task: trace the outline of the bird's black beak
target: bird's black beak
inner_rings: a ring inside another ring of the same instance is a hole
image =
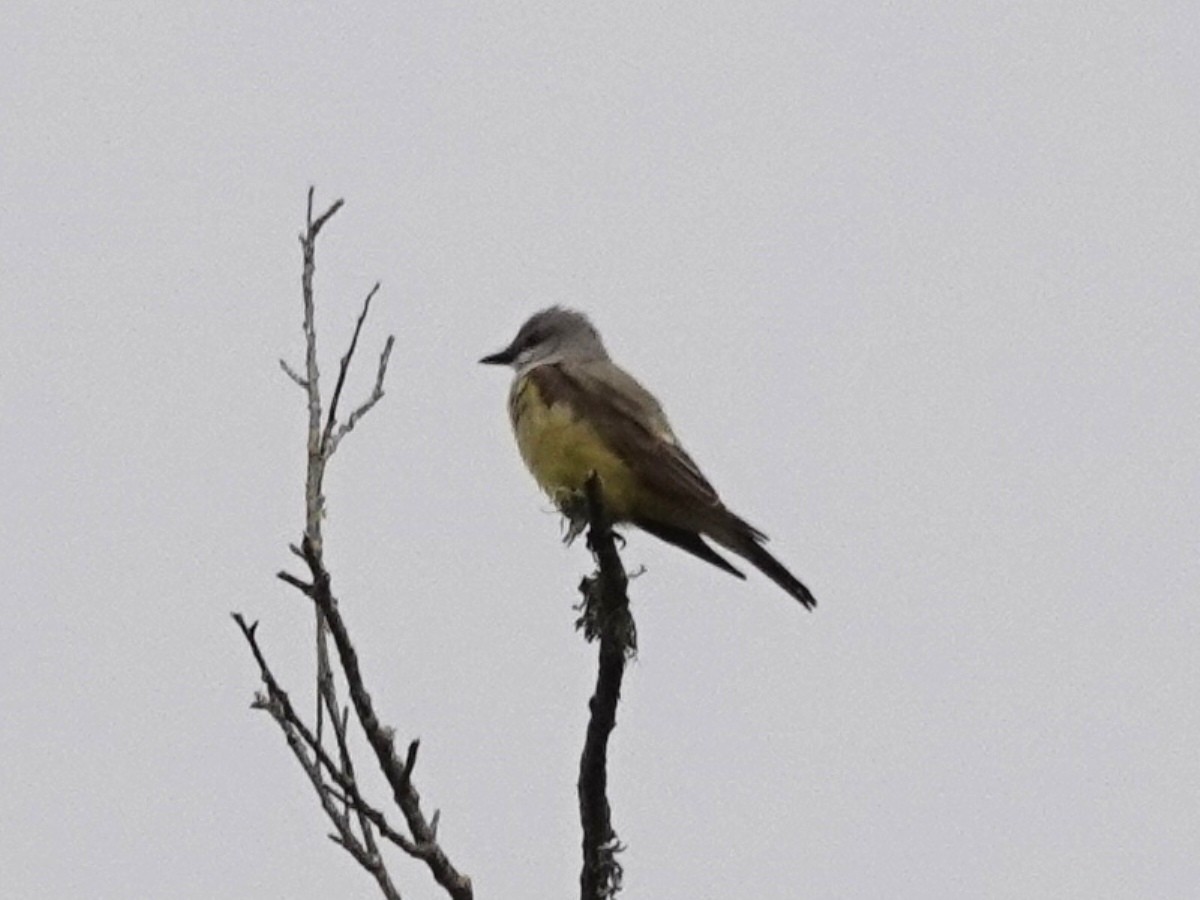
[[[486,356],[479,360],[479,363],[493,365],[507,365],[512,363],[516,355],[510,346],[496,353]]]

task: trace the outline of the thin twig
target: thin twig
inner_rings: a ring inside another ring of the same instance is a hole
[[[307,596],[312,596],[312,586],[298,578],[285,571],[276,572],[276,577],[294,587],[303,593]]]
[[[314,239],[324,225],[344,204],[344,199],[339,199],[335,201],[315,222],[312,218],[312,205],[315,188],[310,186],[308,193],[307,214],[308,230]]]
[[[371,302],[380,288],[380,283],[376,282],[366,296],[360,313],[356,321],[350,342],[345,354],[341,357],[338,374],[331,399],[321,440],[322,454],[326,460],[333,454],[328,445],[336,423],[338,408],[350,365],[357,346],[362,327],[369,312]]]
[[[349,709],[344,708],[339,712],[338,708],[332,704],[336,704],[337,700],[331,677],[322,694],[335,735],[341,765],[340,769],[346,785],[350,788],[352,793],[357,796],[357,786],[353,763],[347,742],[346,729]],[[377,855],[377,850],[371,826],[363,811],[355,804],[355,810],[358,818],[363,841],[371,854]]]
[[[279,364],[283,371],[299,386],[303,389],[307,390],[308,386],[308,382],[296,372],[284,359],[280,358]]]
[[[374,387],[369,398],[353,411],[345,423],[339,426],[329,438],[326,449],[327,454],[332,455],[340,441],[354,428],[357,423],[384,395],[383,385],[390,357],[394,344],[394,337],[390,334],[381,353]]]

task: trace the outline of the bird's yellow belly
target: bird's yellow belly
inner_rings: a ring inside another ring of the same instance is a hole
[[[599,474],[609,514],[615,520],[629,519],[632,515],[637,494],[635,478],[627,465],[607,447],[596,430],[565,403],[546,404],[533,384],[527,381],[514,390],[511,411],[516,439],[522,458],[542,489],[558,505],[569,494],[581,491],[587,479],[593,471]]]

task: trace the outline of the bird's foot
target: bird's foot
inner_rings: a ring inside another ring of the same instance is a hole
[[[589,523],[588,508],[586,496],[583,492],[562,490],[557,493],[553,499],[563,518],[564,530],[563,543],[569,546],[585,531]]]
[[[563,539],[564,544],[570,546],[590,526],[590,510],[586,491],[562,489],[555,493],[552,500],[563,517],[564,534]],[[613,538],[622,550],[626,544],[625,536],[613,530]]]

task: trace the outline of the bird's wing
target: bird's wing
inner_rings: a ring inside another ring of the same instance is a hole
[[[699,502],[718,510],[725,511],[716,492],[695,463],[679,444],[658,401],[631,376],[610,361],[600,360],[583,363],[560,362],[536,367],[528,373],[547,403],[562,401],[590,423],[605,442],[655,494],[667,500],[677,499],[692,504]]]

